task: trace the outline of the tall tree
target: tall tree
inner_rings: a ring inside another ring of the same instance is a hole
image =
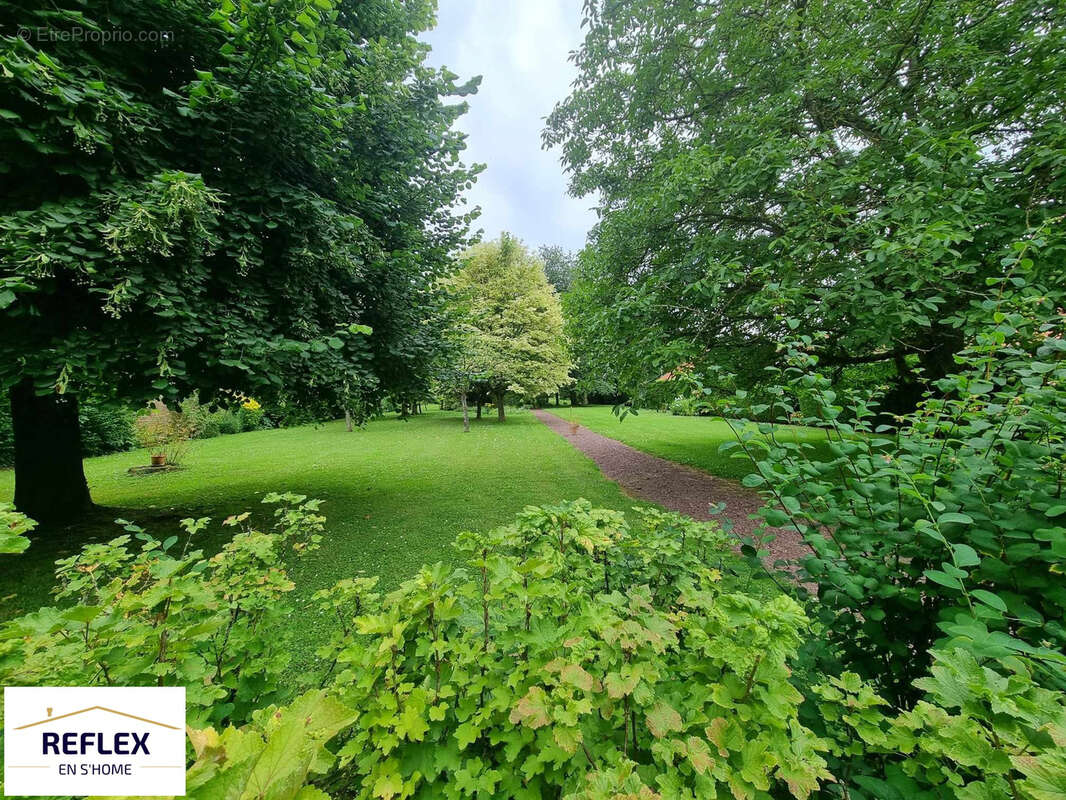
[[[505,420],[504,399],[509,390],[531,399],[554,392],[569,381],[570,362],[563,331],[563,318],[558,297],[545,276],[544,264],[511,235],[505,233],[496,241],[474,245],[460,257],[461,267],[451,283],[459,318],[467,328],[460,340],[460,355],[467,394],[477,382],[497,403],[499,421]]]
[[[1066,129],[1061,120],[1066,87],[1066,7],[1056,0],[888,0],[791,0],[787,2],[644,0],[626,3],[589,0],[586,40],[575,58],[579,73],[573,92],[550,116],[545,142],[562,146],[575,194],[601,196],[601,219],[583,264],[586,328],[604,336],[632,386],[686,361],[706,366],[726,361],[762,364],[774,360],[776,345],[797,321],[826,367],[882,362],[895,365],[897,388],[891,399],[901,410],[918,398],[922,382],[943,375],[962,341],[943,320],[986,290],[986,281],[1002,272],[996,254],[1030,228],[1061,214],[1066,187]]]
[[[43,519],[70,516],[89,504],[78,446],[76,397],[89,392],[133,402],[231,390],[341,404],[354,393],[373,396],[411,370],[426,370],[433,359],[417,332],[440,299],[437,287],[455,249],[464,245],[469,217],[457,209],[457,198],[475,174],[458,162],[463,137],[450,126],[466,105],[444,101],[476,89],[424,64],[428,48],[415,37],[434,23],[432,0],[205,3],[200,0],[0,1],[5,33],[0,39],[0,166],[5,186],[0,207],[0,382],[11,394],[16,436],[16,502],[26,513]]]
[[[548,280],[561,295],[570,289],[575,265],[575,257],[573,253],[558,245],[543,245],[538,248],[538,255],[543,262],[546,276]]]

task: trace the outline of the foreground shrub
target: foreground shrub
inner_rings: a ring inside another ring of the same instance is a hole
[[[958,357],[959,371],[937,383],[937,391],[895,428],[877,424],[876,404],[864,397],[839,398],[801,343],[792,352],[791,383],[818,401],[817,414],[802,421],[829,426],[834,432],[828,457],[820,457],[806,445],[778,439],[773,426],[761,426],[768,439],[741,431],[739,445],[753,458],[758,472],[747,480],[748,485],[764,487],[772,503],[763,514],[770,525],[791,526],[803,534],[814,553],[802,563],[810,579],[818,583],[819,611],[848,668],[878,682],[894,702],[909,706],[919,696],[913,682],[928,670],[931,648],[946,637],[966,639],[979,657],[1019,654],[1057,656],[1066,648],[1066,579],[1066,496],[1066,342],[1059,305],[1062,293],[1026,283],[1031,261],[1023,253],[1006,260],[1009,271],[998,300],[979,304],[972,320],[960,315],[958,324],[970,329],[971,345]],[[795,412],[782,392],[778,410],[789,416]],[[845,406],[855,422],[839,421]]]
[[[1040,687],[1032,674],[1037,665],[1009,655],[999,660],[977,657],[966,647],[933,651],[930,675],[916,682],[923,696],[911,710],[886,718],[881,709],[888,704],[851,672],[815,688],[820,712],[835,739],[834,762],[842,787],[859,786],[873,798],[979,798],[1010,800],[1049,800],[1061,798],[1066,787],[1066,694]],[[864,796],[857,791],[850,791],[851,798]]]
[[[429,567],[382,600],[370,581],[353,581],[319,597],[328,607],[349,606],[356,614],[353,629],[336,652],[338,692],[359,714],[339,755],[349,788],[356,797],[609,797],[624,789],[703,798],[724,790],[738,797],[769,797],[769,792],[805,797],[829,774],[819,753],[828,746],[798,722],[799,693],[789,682],[789,662],[797,652],[807,620],[798,604],[782,594],[764,602],[722,588],[717,566],[726,555],[726,539],[714,526],[652,511],[639,531],[630,530],[622,515],[580,502],[526,510],[514,525],[483,535],[464,533],[456,543],[465,557],[465,568]]]
[[[281,677],[287,658],[276,633],[291,584],[280,561],[283,553],[318,547],[325,524],[317,503],[296,495],[268,495],[264,501],[277,504],[275,533],[243,530],[210,560],[171,537],[160,543],[127,522],[127,535],[59,562],[60,598],[74,605],[39,610],[0,629],[0,676],[6,684],[186,685],[194,759],[188,774],[189,797],[355,798],[567,798],[571,800],[846,797],[855,800],[1058,800],[1066,780],[1066,696],[1052,684],[1063,659],[1002,632],[976,644],[962,628],[929,653],[930,666],[914,686],[916,702],[900,709],[852,670],[821,675],[806,656],[824,647],[798,603],[781,592],[763,598],[727,588],[722,579],[738,563],[718,526],[647,508],[632,529],[621,514],[578,501],[523,510],[514,524],[485,534],[463,533],[457,540],[462,567],[431,566],[383,598],[375,578],[349,578],[313,597],[336,627],[319,653],[326,671]],[[16,532],[29,530],[30,522],[9,512],[5,518]],[[198,535],[208,520],[185,520],[188,538]],[[247,513],[225,520],[240,530]]]
[[[186,780],[187,796],[207,798],[269,798],[273,800],[328,800],[328,794],[307,785],[310,780],[329,771],[335,758],[326,744],[354,718],[353,713],[322,691],[308,693],[286,707],[272,706],[256,711],[249,723],[239,728],[230,726],[217,733],[213,728],[190,730],[188,734],[196,757],[188,771]]]
[[[36,527],[36,522],[16,511],[12,505],[7,503],[0,503],[0,555],[11,555],[24,552],[30,545],[30,540],[26,535]]]
[[[949,319],[967,345],[956,358],[956,372],[937,382],[916,411],[884,424],[875,395],[843,392],[819,371],[811,337],[801,336],[788,346],[789,364],[773,405],[779,418],[828,427],[832,446],[819,453],[808,445],[779,437],[777,425],[759,425],[759,434],[739,429],[739,441],[724,446],[742,450],[756,466],[745,485],[761,488],[769,502],[762,516],[768,525],[800,531],[813,552],[802,561],[805,578],[818,584],[816,612],[826,633],[826,646],[817,648],[823,670],[849,670],[864,701],[847,686],[848,703],[867,709],[869,717],[852,710],[840,718],[850,727],[863,720],[851,746],[839,747],[833,769],[879,797],[1060,798],[1066,786],[1066,701],[1066,522],[1066,334],[1063,287],[1040,283],[1041,269],[1032,256],[1043,242],[1039,234],[1003,255],[1003,275],[987,278],[992,294]],[[788,399],[797,395],[806,398],[806,412]],[[888,701],[872,701],[874,689]],[[859,676],[872,684],[859,689]],[[840,794],[855,796],[845,784]]]
[[[294,588],[281,562],[285,550],[300,552],[317,546],[322,519],[317,513],[317,503],[295,495],[269,495],[263,502],[280,503],[277,532],[264,533],[245,527],[247,512],[223,522],[239,531],[216,555],[207,559],[199,549],[190,550],[192,539],[207,526],[209,519],[183,519],[184,543],[174,535],[160,542],[133,524],[120,519],[127,533],[106,543],[86,545],[79,554],[57,561],[57,597],[64,607],[47,607],[6,623],[0,630],[0,675],[6,685],[186,685],[190,724],[246,719],[252,709],[288,694],[280,676],[289,659],[283,643],[272,632],[290,610],[283,597]]]

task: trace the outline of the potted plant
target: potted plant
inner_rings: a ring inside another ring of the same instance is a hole
[[[155,408],[138,418],[136,425],[137,438],[140,444],[149,451],[151,469],[174,468],[181,463],[185,447],[193,432],[192,421],[183,414],[165,408]]]

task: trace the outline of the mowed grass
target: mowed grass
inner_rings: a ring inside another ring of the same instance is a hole
[[[620,421],[609,406],[570,407],[546,409],[564,419],[571,419],[594,431],[625,443],[639,450],[673,461],[691,466],[723,478],[740,479],[753,471],[751,463],[746,457],[734,457],[742,451],[718,452],[723,443],[735,440],[736,436],[729,424],[721,418],[681,416],[643,409],[636,415],[630,414]],[[780,441],[811,442],[823,447],[827,434],[821,429],[795,426],[778,426],[776,435]],[[740,423],[733,422],[734,427],[740,428]]]
[[[216,551],[234,532],[218,524],[229,514],[250,510],[259,526],[270,525],[273,507],[261,504],[262,495],[272,491],[293,491],[323,500],[328,532],[320,550],[289,563],[297,610],[291,621],[298,661],[329,633],[317,623],[310,595],[344,577],[379,575],[386,590],[410,576],[424,563],[455,561],[450,543],[461,530],[486,530],[508,522],[526,505],[585,497],[597,506],[628,510],[636,503],[600,474],[595,464],[527,412],[510,411],[503,425],[494,419],[472,420],[472,432],[464,435],[460,415],[433,411],[404,422],[392,417],[371,422],[362,430],[347,433],[342,422],[227,436],[191,442],[184,470],[145,476],[129,476],[127,468],[148,462],[145,450],[85,460],[85,470],[95,502],[104,507],[77,526],[35,532],[31,548],[21,556],[7,558],[0,584],[0,617],[7,618],[52,603],[53,561],[76,552],[85,542],[109,539],[123,532],[112,522],[117,516],[132,519],[159,538],[177,532],[180,518],[210,516],[215,522],[197,541],[207,552]],[[14,475],[0,471],[0,501],[12,500]]]

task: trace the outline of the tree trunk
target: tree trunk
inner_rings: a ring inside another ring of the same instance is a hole
[[[558,408],[560,404],[560,396],[558,391],[556,392],[555,393],[555,407]]]
[[[463,414],[464,432],[469,432],[470,428],[470,425],[468,409],[467,396],[466,392],[460,392],[460,402]]]
[[[345,417],[346,429],[349,433],[353,431],[353,424],[350,410],[345,409]]]
[[[497,398],[498,418],[499,422],[505,422],[504,397],[504,392],[500,390],[497,394]]]
[[[482,408],[483,404],[481,400],[479,399],[476,404],[476,419],[482,419]]]
[[[42,523],[69,521],[90,508],[92,504],[83,468],[77,397],[70,395],[37,395],[32,382],[25,380],[11,389],[10,396],[14,439],[15,483],[15,504],[19,511]]]

